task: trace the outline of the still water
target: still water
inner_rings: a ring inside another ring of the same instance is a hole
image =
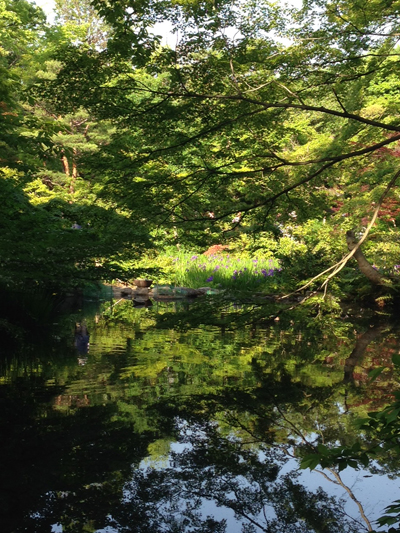
[[[234,308],[224,326],[202,325],[182,327],[182,317],[188,318],[192,310],[172,303],[160,303],[150,308],[135,308],[130,300],[84,303],[72,313],[59,315],[37,337],[6,349],[1,360],[0,396],[1,450],[1,533],[44,532],[249,533],[253,532],[288,533],[386,531],[375,523],[390,503],[399,498],[399,457],[394,453],[381,454],[365,468],[299,470],[299,460],[322,444],[328,447],[353,444],[357,439],[365,446],[372,444],[353,422],[370,411],[382,409],[398,389],[399,373],[390,361],[399,351],[398,326],[386,318],[365,317],[350,311],[336,318],[315,314],[311,318],[293,314],[260,326],[235,326],[236,317],[247,310]],[[386,369],[374,382],[368,379],[368,373],[379,365]],[[174,324],[174,317],[180,317],[180,327]]]

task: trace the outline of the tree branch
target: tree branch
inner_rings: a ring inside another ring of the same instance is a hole
[[[327,285],[332,278],[345,267],[347,263],[355,254],[361,245],[366,239],[377,218],[381,206],[383,201],[397,180],[400,175],[400,169],[393,177],[388,184],[385,190],[381,196],[374,211],[372,218],[363,235],[353,249],[341,260],[330,268],[319,274],[294,292],[280,298],[282,299],[286,298],[300,291],[302,291],[309,287],[309,286],[328,272],[334,270],[321,285],[320,290],[324,288],[326,293]]]

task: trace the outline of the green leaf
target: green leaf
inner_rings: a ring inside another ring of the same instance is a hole
[[[400,410],[400,408],[396,409],[395,409],[386,417],[386,421],[389,423],[390,423],[396,420],[398,417]]]
[[[313,455],[309,455],[304,458],[303,459],[300,464],[300,469],[303,469],[310,468],[310,470],[314,470],[320,463],[320,459],[318,455],[314,454]]]
[[[370,381],[373,381],[383,372],[384,368],[385,367],[380,367],[373,369],[370,373],[369,371],[368,377]]]
[[[391,525],[395,523],[400,521],[399,518],[392,517],[386,516],[384,516],[380,518],[376,521],[378,522],[380,526],[387,525]]]
[[[327,447],[322,444],[318,444],[317,448],[318,452],[322,455],[327,456],[329,455],[330,451]]]

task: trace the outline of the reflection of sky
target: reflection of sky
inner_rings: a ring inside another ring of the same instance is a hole
[[[119,532],[115,529],[110,527],[106,527],[108,528],[96,530],[96,533],[117,533]],[[63,533],[63,529],[61,525],[57,524],[55,524],[52,526],[51,533]]]
[[[372,474],[368,470],[360,469],[347,468],[340,473],[343,484],[347,486],[353,493],[355,497],[363,507],[365,513],[374,528],[378,526],[373,521],[384,514],[385,507],[400,497],[399,479],[389,479],[387,475]],[[365,523],[362,521],[357,504],[352,500],[344,488],[328,481],[323,475],[316,471],[311,471],[308,469],[303,471],[299,479],[307,489],[314,491],[321,487],[330,495],[345,499],[346,503],[345,509],[347,513],[365,527]],[[290,460],[285,468],[288,470],[296,466],[296,460]],[[332,476],[327,470],[323,470],[326,475]],[[379,528],[382,532],[385,528]]]
[[[375,520],[384,514],[384,508],[396,499],[400,498],[399,479],[389,479],[387,475],[372,474],[368,470],[347,468],[339,474],[344,486],[329,481],[320,473],[318,467],[315,471],[303,470],[298,480],[307,489],[314,492],[320,487],[330,496],[346,501],[344,511],[360,525],[360,531],[366,529],[366,525],[360,514],[360,510],[357,504],[349,495],[345,487],[349,489],[360,503],[372,527],[377,527]],[[227,532],[232,533],[241,533],[241,523],[237,521],[232,510],[225,507],[218,507],[213,500],[203,499],[201,510],[203,517],[211,516],[218,520],[227,519]],[[139,467],[145,469],[149,467],[161,469],[166,466],[172,466],[172,462],[158,460],[154,461],[149,457],[142,461]],[[297,460],[289,458],[287,462],[280,472],[280,476],[296,469],[298,465]],[[171,443],[171,452],[181,453],[188,449],[189,444]],[[333,478],[329,471],[324,470],[325,474]],[[379,528],[380,531],[387,531],[387,528]],[[264,518],[260,516],[261,524]],[[267,515],[273,516],[267,511]],[[103,533],[114,533],[109,531]]]
[[[211,516],[218,520],[226,519],[227,523],[227,532],[232,533],[242,533],[241,524],[235,518],[233,510],[223,507],[218,507],[215,502],[204,498],[200,510],[203,517]],[[155,461],[150,458],[146,458],[140,463],[139,468],[145,469],[150,467],[153,468],[162,468],[166,466],[172,467],[173,463],[172,461]],[[192,445],[179,443],[176,442],[171,444],[170,452],[181,453],[190,448]]]
[[[391,480],[385,475],[371,475],[369,471],[347,468],[339,474],[343,482],[353,493],[355,497],[361,504],[373,527],[377,525],[373,522],[382,514],[385,507],[394,500],[400,497],[400,493],[398,480]],[[330,482],[316,471],[304,470],[299,479],[308,490],[315,491],[320,487],[330,495],[339,498],[344,498],[346,502],[345,511],[360,524],[360,531],[367,528],[360,515],[358,506],[349,496],[345,488]],[[241,533],[241,523],[235,519],[234,512],[230,509],[217,506],[214,501],[203,499],[201,510],[203,517],[212,516],[218,520],[227,519],[227,532],[232,533]],[[149,458],[141,462],[140,468],[163,468],[167,464],[163,461],[153,461]],[[298,461],[290,459],[281,471],[281,476],[296,467]],[[183,452],[187,448],[187,444],[173,443],[170,450],[177,453]],[[118,533],[116,529],[108,527],[103,529],[96,530],[96,533]],[[62,533],[63,529],[60,525],[56,524],[52,526],[52,533]],[[379,530],[385,531],[384,527]],[[325,471],[328,476],[330,473]]]

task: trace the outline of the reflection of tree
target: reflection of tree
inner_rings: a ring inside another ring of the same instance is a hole
[[[0,484],[0,520],[2,533],[15,533],[25,531],[48,532],[52,523],[61,522],[66,531],[82,531],[90,521],[98,528],[106,522],[106,517],[122,496],[122,488],[131,471],[131,464],[139,462],[147,454],[147,446],[154,438],[151,434],[139,436],[133,429],[130,420],[114,419],[117,410],[111,405],[86,408],[64,414],[54,411],[51,401],[54,395],[61,394],[65,387],[54,385],[50,388],[44,379],[34,375],[16,380],[13,384],[0,387],[1,410],[0,415],[0,433],[8,438],[1,439],[0,458],[1,479]]]
[[[320,470],[315,470],[326,478],[328,481],[340,486],[347,492],[349,496],[356,504],[359,510],[361,516],[367,527],[368,531],[372,531],[372,527],[370,521],[366,515],[364,508],[362,504],[355,496],[352,490],[347,486],[343,482],[339,473],[332,469],[327,469],[332,476],[332,478],[328,476],[325,472]]]
[[[187,428],[182,435],[183,452],[171,454],[171,464],[170,468],[140,470],[135,472],[132,481],[125,488],[127,497],[114,512],[111,523],[120,533],[151,531],[155,533],[167,531],[181,532],[192,531],[200,532],[217,531],[226,531],[226,525],[222,519],[217,526],[211,518],[201,518],[201,510],[205,501],[213,501],[218,507],[231,510],[242,525],[244,532],[289,533],[354,533],[362,531],[362,526],[347,517],[341,500],[328,496],[321,488],[314,492],[305,489],[298,480],[298,474],[292,472],[280,473],[286,461],[282,454],[266,447],[255,450],[244,446],[240,439],[222,436],[215,424],[210,423]]]
[[[387,327],[386,323],[383,325],[375,326],[368,329],[358,338],[354,347],[354,348],[349,356],[345,361],[344,372],[344,383],[354,383],[354,372],[356,365],[359,365],[365,354],[366,349],[370,343],[378,338],[383,332]]]
[[[95,530],[111,523],[121,532],[221,532],[229,528],[220,515],[207,518],[203,501],[209,500],[235,514],[244,527],[242,531],[352,533],[363,528],[345,516],[342,502],[333,499],[321,490],[312,492],[303,487],[294,473],[287,474],[288,454],[308,447],[307,454],[320,443],[350,443],[359,436],[346,417],[340,416],[343,404],[343,366],[325,365],[325,358],[336,347],[336,360],[345,359],[351,351],[350,342],[343,333],[350,325],[325,332],[326,324],[282,323],[250,336],[246,330],[221,336],[217,329],[196,331],[153,330],[154,316],[146,310],[134,310],[128,301],[115,307],[113,314],[88,323],[94,343],[85,366],[78,366],[73,351],[73,328],[71,332],[69,352],[74,357],[75,367],[67,367],[64,360],[37,380],[37,369],[27,364],[23,382],[11,382],[2,389],[4,408],[0,416],[1,429],[9,435],[9,444],[3,443],[1,451],[4,476],[2,511],[13,518],[2,523],[4,531],[47,531],[52,523],[61,522],[65,531]],[[185,450],[170,456],[171,464],[166,461],[170,443],[178,437]],[[133,468],[150,455],[159,469]],[[355,398],[363,398],[365,389],[349,389]],[[88,399],[86,409],[80,409],[81,402],[70,399]],[[175,420],[186,420],[187,426],[176,425]],[[52,389],[46,379],[56,379]],[[26,488],[22,498],[19,493],[21,486]],[[345,339],[338,348],[337,337]]]

